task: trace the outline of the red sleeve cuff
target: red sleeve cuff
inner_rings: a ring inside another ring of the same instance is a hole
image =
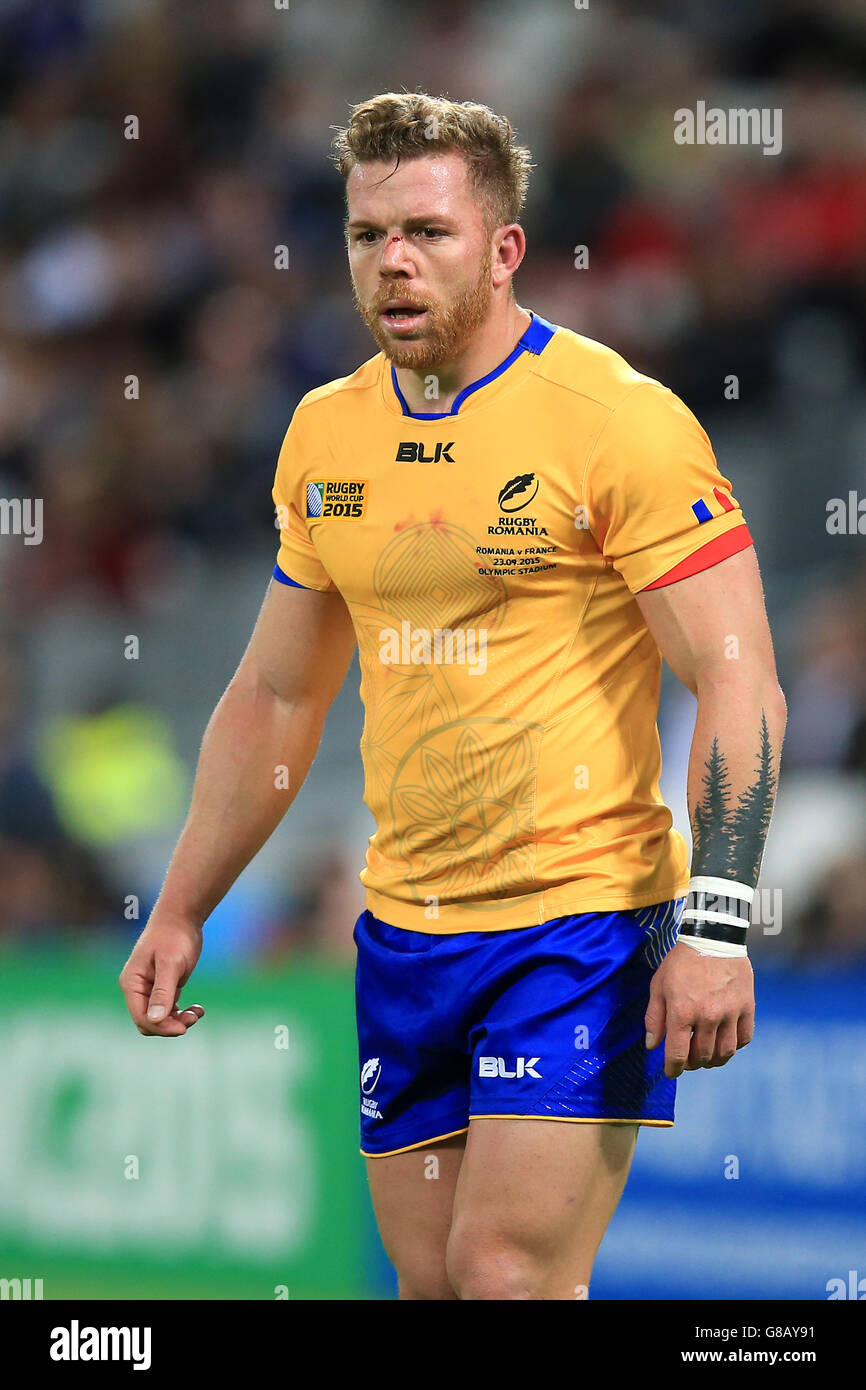
[[[711,540],[680,562],[672,569],[649,585],[645,586],[643,592],[667,586],[712,567],[723,560],[749,547],[754,543],[746,524],[742,524]]]

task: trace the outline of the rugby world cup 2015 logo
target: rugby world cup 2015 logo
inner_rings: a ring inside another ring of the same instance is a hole
[[[365,514],[367,479],[332,479],[309,481],[306,486],[306,515],[308,519],[328,518],[361,519]]]
[[[360,1080],[362,1093],[369,1095],[373,1092],[378,1082],[381,1072],[381,1066],[379,1057],[374,1057],[366,1061],[361,1070]]]

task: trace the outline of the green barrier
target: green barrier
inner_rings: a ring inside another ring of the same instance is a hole
[[[115,980],[122,960],[29,955],[0,956],[0,1298],[26,1296],[52,1298],[357,1299],[379,1297],[369,1203],[357,1132],[357,1059],[351,969],[305,964],[279,974],[209,975],[203,967],[186,999],[202,1001],[208,1014],[184,1039],[144,1039],[130,1022]]]

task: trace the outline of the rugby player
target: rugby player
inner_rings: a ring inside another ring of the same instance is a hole
[[[604,347],[517,304],[512,281],[526,250],[520,220],[531,162],[508,121],[479,104],[391,92],[357,105],[333,143],[347,198],[346,244],[356,303],[380,350],[352,374],[311,391],[297,406],[279,453],[273,495],[282,535],[276,565],[248,647],[204,735],[190,812],[153,913],[120,977],[130,1012],[142,1034],[179,1037],[205,1012],[178,1000],[199,956],[206,918],[274,829],[302,784],[356,645],[363,679],[365,798],[377,822],[362,873],[367,905],[355,927],[362,1148],[380,1231],[405,1299],[572,1299],[586,1296],[595,1254],[627,1180],[639,1126],[671,1126],[677,1077],[685,1070],[725,1065],[753,1036],[754,994],[745,936],[775,793],[785,720],[752,536],[702,427],[675,394]],[[698,700],[688,780],[692,859],[660,795],[657,713],[662,656]]]

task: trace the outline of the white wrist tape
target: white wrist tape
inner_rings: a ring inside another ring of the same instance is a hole
[[[725,957],[743,956],[747,954],[746,937],[750,921],[750,912],[756,891],[749,885],[708,875],[698,875],[691,878],[686,906],[681,917],[681,932],[679,939],[702,954]]]
[[[747,947],[743,944],[720,942],[707,938],[698,938],[680,933],[677,941],[691,947],[701,955],[723,958],[743,957],[747,956]]]

